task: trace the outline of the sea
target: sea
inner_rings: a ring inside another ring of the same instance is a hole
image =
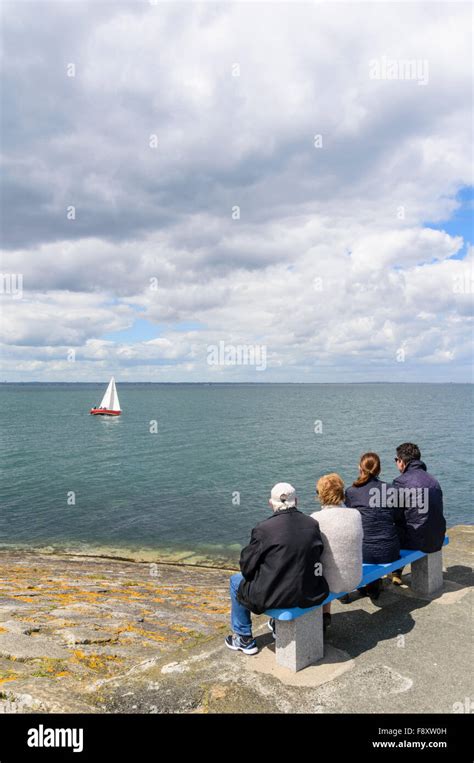
[[[154,384],[116,383],[123,415],[111,418],[88,415],[91,407],[99,403],[109,379],[100,384],[70,383],[0,384],[1,436],[0,547],[38,549],[51,553],[90,554],[140,560],[233,567],[241,549],[248,541],[252,527],[271,513],[267,502],[274,483],[291,482],[297,490],[300,509],[309,514],[319,508],[315,494],[315,481],[326,472],[338,472],[348,485],[356,478],[359,455],[369,450],[378,452],[382,461],[382,478],[390,482],[397,474],[394,461],[396,445],[406,441],[417,442],[429,470],[442,484],[448,526],[473,523],[473,386],[468,384],[391,383],[329,384]]]

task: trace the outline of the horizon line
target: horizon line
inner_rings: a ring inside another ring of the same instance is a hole
[[[256,386],[269,385],[319,385],[378,384],[424,384],[428,385],[445,384],[458,384],[473,385],[474,381],[393,381],[379,380],[347,381],[343,382],[339,381],[312,382],[304,381],[259,382],[243,381],[221,381],[217,382],[213,381],[123,381],[117,382],[121,385],[141,384],[181,385],[179,384],[194,385],[252,385]],[[0,384],[75,384],[88,384],[93,385],[106,383],[106,380],[102,381],[48,381],[42,380],[14,381],[2,380]]]

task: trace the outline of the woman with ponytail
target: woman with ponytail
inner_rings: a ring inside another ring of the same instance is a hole
[[[400,556],[400,549],[398,536],[395,525],[393,508],[387,508],[385,498],[386,493],[383,489],[384,482],[379,479],[381,468],[379,456],[373,452],[362,454],[359,465],[359,475],[351,487],[346,490],[345,499],[346,506],[359,510],[362,519],[363,533],[363,563],[381,564],[396,561]],[[381,580],[366,587],[366,592],[374,598],[378,598],[381,587]]]

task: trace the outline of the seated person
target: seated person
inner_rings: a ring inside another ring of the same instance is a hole
[[[344,482],[338,474],[332,473],[320,478],[317,483],[316,490],[321,506],[321,511],[313,513],[311,517],[318,522],[324,546],[322,557],[324,575],[332,593],[350,592],[358,586],[362,578],[362,544],[363,534],[361,516],[358,510],[345,507],[344,501]],[[330,604],[325,604],[323,610],[323,618],[325,629],[331,624]]]
[[[241,573],[231,575],[230,584],[232,634],[225,639],[226,645],[232,650],[254,655],[259,649],[252,635],[251,613],[260,614],[270,608],[311,607],[321,603],[328,594],[328,586],[323,576],[320,563],[323,546],[317,522],[297,509],[297,496],[294,488],[289,483],[279,483],[272,488],[269,503],[273,511],[272,515],[260,523],[252,530],[250,543],[241,551],[240,562]]]
[[[397,489],[398,495],[397,507],[395,511],[395,519],[402,549],[421,550],[426,553],[434,553],[442,548],[446,530],[446,523],[443,510],[443,494],[439,483],[434,476],[427,472],[426,464],[421,460],[420,450],[416,444],[410,443],[403,443],[397,447],[395,461],[400,474],[393,482],[393,487]],[[398,586],[403,582],[401,578],[403,567],[392,574],[392,582]]]
[[[382,490],[385,483],[377,478],[381,470],[380,458],[376,453],[368,452],[361,456],[359,467],[359,476],[350,488],[346,489],[345,498],[346,506],[356,509],[361,513],[363,532],[363,562],[373,564],[382,564],[396,561],[400,556],[400,545],[394,518],[394,508],[387,508],[386,493]],[[377,580],[365,586],[362,590],[374,599],[378,598],[382,585],[382,580]]]

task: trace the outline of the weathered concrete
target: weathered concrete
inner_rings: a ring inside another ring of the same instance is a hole
[[[39,632],[41,630],[38,626],[31,623],[23,622],[20,620],[0,620],[1,624],[0,631],[7,631],[11,633],[16,633],[28,635]]]
[[[69,656],[68,651],[58,645],[54,640],[40,637],[35,638],[19,633],[0,633],[0,657],[5,657],[16,660],[26,660],[38,658],[64,659]]]
[[[275,657],[275,650],[270,643],[255,656],[244,663],[244,667],[249,670],[272,676],[285,685],[289,686],[314,687],[322,685],[336,678],[354,667],[354,662],[346,651],[333,647],[329,642],[325,645],[323,657],[298,672],[279,665]],[[179,666],[182,671],[183,666]]]
[[[474,527],[460,527],[449,530],[451,543],[443,552],[445,568],[443,588],[435,594],[419,594],[406,585],[395,587],[386,579],[378,602],[356,597],[350,604],[333,603],[331,628],[326,632],[324,658],[295,674],[275,661],[275,643],[263,616],[254,619],[254,631],[261,651],[254,657],[228,651],[223,642],[229,630],[228,571],[162,564],[152,572],[150,565],[116,560],[0,551],[0,636],[7,645],[0,658],[0,712],[100,712],[191,713],[372,712],[375,702],[380,713],[459,712],[474,695],[469,652],[472,640],[471,597],[472,576],[471,551]],[[14,651],[12,639],[25,650]],[[404,577],[410,583],[408,568]]]
[[[438,551],[427,555],[415,562],[411,566],[411,585],[413,592],[428,595],[434,594],[441,590],[443,585],[443,570],[442,551]]]
[[[315,663],[324,657],[323,616],[322,606],[293,621],[283,621],[277,620],[275,624],[276,646],[276,660],[279,665],[295,672]]]
[[[69,645],[82,644],[96,644],[109,643],[117,639],[118,632],[106,631],[102,629],[96,629],[84,627],[79,627],[75,628],[63,628],[54,632]]]

